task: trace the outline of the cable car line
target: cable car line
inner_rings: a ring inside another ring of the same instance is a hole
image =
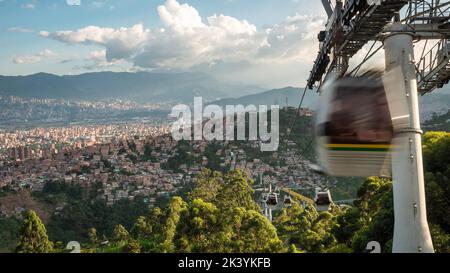
[[[288,127],[287,126],[287,130],[290,130],[287,133],[287,139],[289,139],[289,137],[293,130],[292,129],[296,121],[296,117],[300,115],[302,104],[303,106],[304,99],[306,95],[307,89],[309,88],[305,87],[303,91],[303,93],[298,107],[297,110],[296,116],[292,118],[290,123]]]
[[[375,40],[372,44],[372,45],[368,51],[363,59],[363,61],[353,70],[348,74],[352,75],[356,76],[356,75],[359,71],[361,66],[366,62],[367,59],[368,61],[368,57],[374,47],[376,43],[376,42]]]
[[[319,33],[320,50],[308,79],[307,87],[313,89],[317,84],[321,93],[320,104],[316,112],[315,125],[316,143],[319,161],[324,173],[335,176],[392,176],[394,199],[394,222],[393,252],[424,253],[434,252],[426,215],[422,153],[422,132],[420,122],[418,97],[442,87],[450,82],[450,1],[443,2],[432,0],[386,0],[380,1],[336,0],[336,4],[329,14],[325,30]],[[385,70],[383,74],[378,73],[358,75],[362,66],[384,46],[385,56]],[[350,73],[346,73],[349,66],[350,59],[370,41],[374,41],[361,63]],[[415,59],[414,43],[421,40],[426,40],[418,62]],[[431,49],[427,49],[429,39],[439,40]],[[382,41],[382,45],[373,52],[376,41]],[[326,200],[326,194],[321,194]],[[413,208],[414,214],[410,213]]]
[[[356,76],[356,75],[359,71],[362,66],[376,54],[379,50],[383,48],[383,44],[378,47],[372,54],[371,51],[375,45],[377,41],[374,41],[374,42],[361,63],[357,66],[356,66],[354,70],[353,70],[348,74],[351,75]]]

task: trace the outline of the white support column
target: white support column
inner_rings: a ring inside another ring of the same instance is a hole
[[[394,92],[399,92],[398,97],[402,98],[409,114],[409,124],[401,128],[396,128],[394,144],[395,146],[392,161],[395,225],[394,230],[393,253],[430,253],[434,251],[427,221],[422,156],[422,134],[419,116],[417,85],[414,60],[413,35],[406,32],[395,32],[385,38],[386,70],[388,72],[396,68],[400,68],[404,78],[397,81],[404,81],[404,88],[395,89]],[[393,28],[402,30],[402,25],[396,23]]]

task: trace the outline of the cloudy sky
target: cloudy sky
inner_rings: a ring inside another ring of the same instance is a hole
[[[195,71],[210,73],[222,79],[270,87],[293,85],[302,86],[318,51],[317,32],[325,26],[325,15],[320,1],[302,0],[54,0],[0,0],[0,75],[20,75],[44,72],[59,74],[77,74],[95,71],[138,71],[142,70]]]

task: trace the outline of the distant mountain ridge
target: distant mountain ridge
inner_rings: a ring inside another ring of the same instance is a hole
[[[28,98],[77,99],[90,100],[99,100],[111,98],[126,99],[140,102],[163,103],[169,102],[184,103],[191,103],[194,96],[200,96],[209,101],[223,98],[254,94],[263,90],[255,86],[223,83],[205,74],[193,73],[135,72],[137,73],[96,72],[77,75],[58,76],[53,74],[41,73],[25,76],[0,76],[0,95],[13,96]]]
[[[450,86],[445,86],[444,88],[438,89],[430,93],[423,96],[419,97],[421,121],[425,121],[430,119],[433,115],[433,113],[440,114],[444,114],[448,112],[450,108]]]
[[[251,104],[256,105],[280,105],[280,107],[284,107],[287,105],[291,107],[298,107],[304,88],[286,87],[287,88],[275,89],[256,94],[248,95],[237,98],[226,98],[211,103],[223,106],[228,105],[236,105],[238,104],[247,105]],[[447,113],[450,108],[450,87],[446,86],[446,87],[436,90],[429,94],[419,97],[421,120],[425,121],[431,118],[434,113],[440,114]],[[315,110],[319,99],[319,94],[314,90],[307,90],[302,107]]]
[[[25,76],[0,76],[0,96],[16,96],[26,98],[39,98],[92,100],[119,99],[129,100],[141,103],[163,103],[172,104],[179,103],[192,104],[194,96],[203,96],[204,101],[223,106],[240,104],[269,105],[277,104],[281,107],[289,106],[298,107],[303,89],[294,87],[288,87],[266,91],[258,87],[249,85],[225,83],[219,81],[205,74],[198,73],[140,72],[132,73],[96,72],[77,75],[59,76],[45,73],[41,73]],[[429,120],[434,112],[439,114],[446,113],[450,108],[450,85],[419,98],[422,121]],[[308,89],[302,106],[315,109],[319,98],[318,92]]]
[[[211,103],[223,106],[228,105],[236,105],[238,104],[247,105],[251,104],[256,105],[279,105],[280,107],[284,107],[288,106],[293,107],[298,107],[300,103],[301,97],[303,92],[303,88],[289,87],[279,89],[275,89],[260,93],[256,94],[247,95],[242,97],[236,98],[229,98],[216,101]],[[319,95],[316,91],[308,89],[303,102],[302,107],[307,108],[315,108],[317,104],[319,99]]]

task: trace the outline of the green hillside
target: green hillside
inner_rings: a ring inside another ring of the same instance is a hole
[[[223,173],[204,170],[199,176],[195,186],[185,198],[173,197],[167,207],[153,209],[150,213],[143,213],[131,227],[117,224],[109,235],[98,232],[99,225],[104,224],[94,221],[86,224],[86,236],[81,242],[83,252],[122,252],[131,253],[154,252],[162,253],[183,252],[191,253],[228,252],[366,252],[365,247],[369,241],[379,241],[384,252],[391,252],[394,219],[393,215],[392,182],[386,179],[368,178],[360,188],[354,206],[347,208],[333,207],[329,212],[319,212],[312,206],[302,207],[297,204],[283,210],[271,223],[262,215],[253,199],[252,180],[239,170]],[[426,173],[426,184],[428,215],[435,249],[439,252],[450,252],[450,224],[448,215],[450,189],[448,183],[450,176],[450,135],[446,133],[431,132],[424,135],[424,158]],[[16,252],[64,252],[64,244],[60,242],[50,242],[53,236],[34,213],[26,213],[18,242]],[[34,223],[31,230],[26,228],[29,223]],[[73,221],[81,221],[74,214]],[[8,224],[15,229],[15,224]]]

